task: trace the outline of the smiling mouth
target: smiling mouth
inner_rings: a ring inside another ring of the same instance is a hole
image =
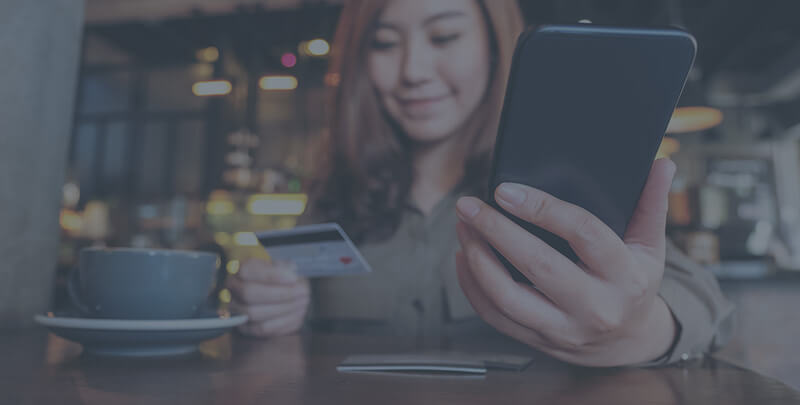
[[[445,95],[441,96],[409,99],[397,99],[399,104],[406,112],[409,116],[417,118],[424,118],[430,115],[433,106],[449,97],[449,95]]]
[[[449,96],[447,95],[440,96],[420,98],[407,98],[409,99],[397,98],[401,105],[406,106],[411,106],[431,104],[439,101],[443,100]]]

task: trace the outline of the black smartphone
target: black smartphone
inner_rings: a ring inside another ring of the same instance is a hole
[[[547,231],[508,214],[495,203],[494,192],[499,183],[511,182],[529,185],[588,210],[622,237],[637,204],[668,123],[675,108],[696,54],[696,41],[688,32],[671,28],[627,28],[581,24],[577,25],[546,25],[527,31],[520,36],[514,55],[496,142],[487,202],[495,208],[572,260],[579,260],[566,241]],[[497,254],[516,281],[527,281],[505,258]]]

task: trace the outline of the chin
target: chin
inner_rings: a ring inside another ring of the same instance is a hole
[[[455,133],[456,129],[454,125],[447,125],[450,123],[433,122],[422,125],[405,125],[404,129],[408,138],[417,143],[435,143],[447,140]]]

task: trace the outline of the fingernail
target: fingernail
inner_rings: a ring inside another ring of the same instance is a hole
[[[656,160],[662,162],[667,165],[668,169],[667,170],[667,174],[668,172],[670,176],[673,176],[677,170],[677,166],[675,162],[669,158],[667,157],[662,157]]]
[[[480,207],[478,203],[472,198],[467,197],[459,199],[456,205],[457,210],[463,217],[468,218],[472,218],[480,211]]]
[[[497,190],[497,196],[501,201],[497,201],[507,204],[505,205],[516,206],[522,204],[525,198],[525,193],[519,185],[514,184],[504,183],[499,186]]]
[[[677,166],[674,161],[670,160],[672,159],[666,159],[668,160],[668,164],[670,168],[669,172],[671,177],[675,177],[674,176],[677,170]]]

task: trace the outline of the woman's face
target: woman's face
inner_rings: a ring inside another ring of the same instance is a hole
[[[368,70],[370,79],[384,108],[410,139],[419,142],[432,142],[445,139],[459,129],[475,110],[481,101],[488,85],[490,70],[490,53],[487,26],[479,6],[475,0],[390,0],[380,16],[373,36],[370,40],[368,54]]]

